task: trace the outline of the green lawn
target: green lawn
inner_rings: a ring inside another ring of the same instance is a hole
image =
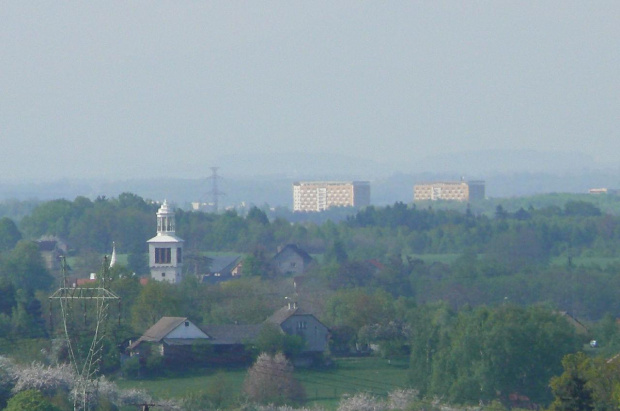
[[[296,369],[295,373],[296,377],[305,387],[308,400],[307,406],[319,405],[330,410],[336,409],[338,401],[343,394],[363,391],[371,393],[377,396],[384,396],[394,389],[407,386],[407,359],[393,360],[387,360],[373,357],[349,358],[335,359],[333,367],[323,370]],[[245,375],[246,369],[237,369],[228,371],[204,370],[189,376],[161,378],[146,380],[118,380],[117,384],[122,388],[139,388],[144,389],[157,398],[180,398],[188,393],[204,390],[217,378],[225,378],[240,393]]]
[[[612,264],[616,264],[620,263],[620,258],[616,257],[594,257],[581,256],[577,257],[572,257],[572,264],[575,266],[599,266],[603,268],[607,266]],[[568,262],[567,256],[559,256],[551,259],[551,264],[558,266],[566,266]]]

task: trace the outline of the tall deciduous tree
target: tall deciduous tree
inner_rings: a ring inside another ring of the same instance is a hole
[[[175,286],[164,282],[154,281],[149,281],[141,290],[132,308],[132,326],[135,331],[139,332],[143,332],[164,316],[179,316],[185,314],[181,312],[181,302],[177,293]]]
[[[6,217],[0,218],[0,252],[8,251],[14,248],[18,241],[22,239],[22,235],[14,221]]]
[[[18,242],[14,249],[7,253],[0,266],[0,274],[12,282],[15,288],[23,290],[32,296],[35,290],[45,290],[53,283],[53,277],[47,272],[37,244],[31,241],[22,240]]]
[[[481,400],[490,401],[498,398],[506,402],[510,394],[515,393],[526,396],[535,403],[545,403],[551,399],[547,388],[549,379],[560,371],[561,360],[563,356],[576,350],[579,345],[574,329],[560,316],[548,310],[535,307],[526,309],[513,306],[501,306],[494,308],[481,307],[473,310],[462,310],[453,321],[454,325],[447,328],[433,325],[433,315],[425,320],[419,329],[420,323],[412,324],[411,371],[412,382],[423,391],[427,389],[433,395],[448,395],[451,401],[459,403],[476,403]]]
[[[589,411],[595,409],[594,402],[593,391],[587,384],[587,377],[591,364],[587,356],[583,352],[566,356],[562,361],[564,372],[559,376],[552,378],[550,385],[555,397],[549,411]]]

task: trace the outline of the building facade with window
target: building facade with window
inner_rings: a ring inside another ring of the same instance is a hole
[[[485,181],[459,181],[457,182],[439,182],[418,184],[414,186],[414,201],[433,201],[437,200],[460,201],[468,201],[481,200],[485,198]]]
[[[370,183],[366,181],[334,182],[335,181],[309,181],[307,182],[297,182],[293,183],[293,211],[313,212],[324,211],[331,207],[362,207],[370,205]]]
[[[182,277],[183,255],[183,240],[175,235],[175,215],[165,200],[157,213],[157,235],[148,241],[149,251],[149,264],[151,276],[154,280],[161,281],[166,281],[170,283],[177,283],[181,281]]]

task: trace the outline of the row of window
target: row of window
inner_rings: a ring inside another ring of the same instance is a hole
[[[171,248],[155,248],[155,264],[171,264],[172,261]],[[176,258],[177,260],[177,264],[182,263],[182,248],[177,248]]]

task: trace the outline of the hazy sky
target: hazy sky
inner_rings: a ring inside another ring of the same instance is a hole
[[[0,11],[0,137],[2,142],[0,180],[17,180],[94,177],[127,178],[148,176],[200,177],[209,174],[209,165],[233,170],[232,155],[281,153],[295,165],[293,152],[340,153],[406,168],[407,164],[445,150],[510,149],[564,150],[585,153],[601,163],[616,164],[620,149],[620,1],[594,1],[404,1],[376,2],[346,1],[103,1],[99,2],[27,1],[3,2]]]

